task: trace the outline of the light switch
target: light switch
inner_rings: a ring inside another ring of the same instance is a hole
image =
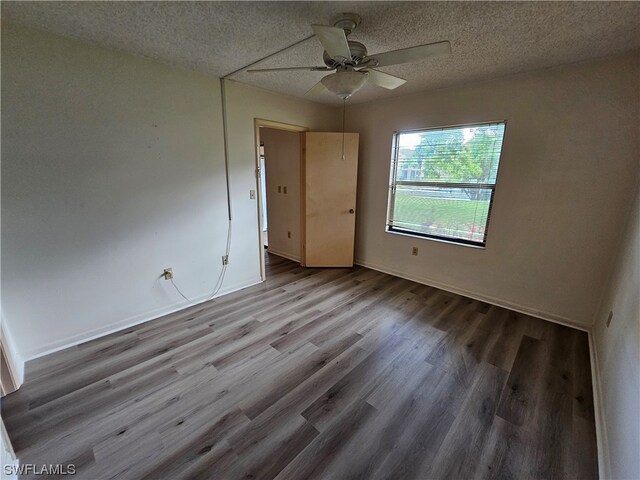
[[[250,199],[254,199],[256,198],[256,194],[255,190],[250,190]]]

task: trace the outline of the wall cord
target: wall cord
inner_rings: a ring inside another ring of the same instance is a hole
[[[227,238],[225,254],[227,262],[223,263],[223,267],[217,280],[212,293],[203,300],[198,301],[194,301],[188,298],[178,287],[172,278],[170,279],[173,286],[180,296],[192,305],[204,301],[213,299],[217,295],[221,288],[227,271],[231,245],[232,223],[232,206],[230,185],[229,162],[228,134],[227,117],[227,108],[225,80],[229,77],[289,49],[305,42],[316,36],[311,35],[249,64],[225,75],[220,78],[221,103],[223,134],[224,154],[225,168],[226,188],[228,212],[228,221]],[[344,157],[344,112],[343,114],[343,159]]]
[[[186,300],[189,304],[194,304],[213,299],[218,293],[222,287],[228,266],[228,262],[230,254],[232,231],[232,207],[229,170],[228,137],[226,97],[225,76],[220,81],[222,119],[225,172],[228,219],[227,236],[225,252],[226,262],[223,263],[222,269],[215,284],[212,292],[206,296],[204,300],[195,301],[186,296],[179,288],[176,284],[173,278],[170,279],[171,283],[180,296]]]
[[[345,128],[346,108],[346,98],[344,98],[343,101],[343,105],[342,126],[342,159],[344,162],[345,156]]]

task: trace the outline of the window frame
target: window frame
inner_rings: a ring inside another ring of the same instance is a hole
[[[499,178],[507,126],[507,120],[495,120],[442,126],[438,126],[404,130],[397,130],[393,132],[392,141],[392,150],[388,194],[387,212],[385,230],[388,233],[419,238],[446,243],[484,249],[486,246],[493,205],[494,197]],[[485,126],[493,124],[504,124],[504,130],[496,174],[495,183],[434,182],[400,181],[396,180],[399,150],[398,146],[399,136],[403,134],[420,133],[435,130],[443,130]],[[437,188],[463,188],[486,189],[491,190],[487,214],[487,219],[482,242],[459,238],[424,233],[391,226],[397,185],[418,186]]]

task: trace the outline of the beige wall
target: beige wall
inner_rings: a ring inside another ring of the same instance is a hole
[[[300,146],[300,134],[296,132],[266,128],[260,128],[260,139],[264,143],[266,183],[268,238],[268,251],[298,261],[300,260]]]
[[[11,340],[15,363],[183,308],[186,304],[169,283],[159,278],[164,267],[173,267],[176,283],[188,297],[200,301],[209,297],[220,272],[226,242],[227,218],[220,83],[217,78],[172,67],[154,61],[9,24],[2,24],[2,330]],[[233,222],[230,264],[220,294],[260,281],[257,199],[250,199],[249,190],[256,190],[254,117],[308,126],[314,129],[333,129],[338,117],[332,108],[228,82],[229,142]]]
[[[621,233],[619,254],[593,330],[600,383],[600,394],[605,430],[600,440],[607,443],[603,445],[607,457],[606,478],[625,479],[640,479],[640,259],[640,190],[638,190],[633,203],[633,209],[629,217],[626,229]],[[609,327],[605,326],[610,312],[614,313]]]
[[[592,323],[615,250],[619,233],[627,211],[638,166],[639,84],[639,55],[635,54],[589,63],[572,65],[480,83],[353,106],[347,111],[348,129],[361,133],[356,259],[363,264],[552,319],[588,326]],[[392,133],[397,130],[490,121],[507,120],[507,127],[486,249],[480,249],[385,233],[385,226]],[[419,246],[419,257],[411,256],[411,246]]]

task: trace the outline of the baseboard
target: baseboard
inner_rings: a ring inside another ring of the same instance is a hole
[[[470,298],[515,311],[538,318],[587,332],[589,332],[589,326],[575,320],[504,300],[499,298],[484,295],[469,291],[450,285],[424,277],[410,274],[389,267],[358,259],[353,263],[375,270],[419,283],[427,285]]]
[[[22,385],[24,378],[24,367],[25,361],[19,354],[7,325],[2,317],[0,320],[0,340],[8,366],[10,375],[16,389]]]
[[[276,255],[296,262],[300,262],[300,258],[301,257],[290,254],[269,248],[267,249],[268,253]]]
[[[223,289],[213,298],[209,294],[196,297],[191,303],[184,301],[164,307],[145,312],[120,321],[103,328],[94,329],[68,338],[50,343],[27,353],[24,357],[24,363],[95,339],[104,336],[150,321],[200,303],[261,283],[261,278],[250,282],[232,286]]]
[[[610,471],[608,440],[604,410],[600,371],[595,338],[592,329],[589,333],[589,342],[592,382],[593,395],[594,399],[594,411],[596,430],[598,461],[599,478],[604,480],[610,477]]]

